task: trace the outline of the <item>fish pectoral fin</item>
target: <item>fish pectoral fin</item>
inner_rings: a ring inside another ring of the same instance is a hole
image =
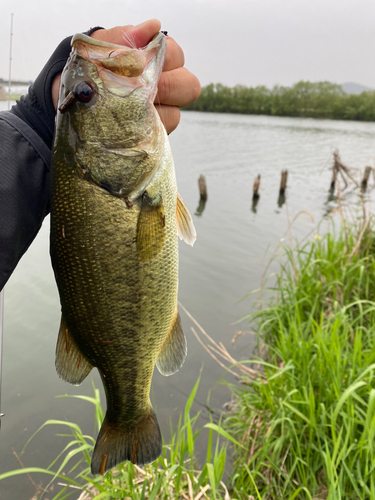
[[[160,196],[159,200],[154,200],[145,193],[142,196],[142,200],[141,209],[138,220],[136,242],[137,250],[140,261],[147,262],[157,256],[162,249],[165,241],[165,215],[162,198]]]
[[[56,355],[55,362],[56,370],[60,378],[67,382],[76,385],[80,385],[94,367],[87,360],[81,352],[69,331],[64,317],[62,315],[56,350]]]
[[[99,433],[92,457],[91,462],[91,471],[93,475],[99,474],[103,475],[109,470],[119,464],[127,460],[139,466],[153,462],[160,456],[162,449],[162,440],[160,430],[156,416],[150,405],[150,411],[134,425],[128,426],[116,422],[116,416],[110,418],[106,415]]]
[[[178,193],[177,197],[176,212],[176,216],[177,228],[178,236],[188,244],[193,246],[197,236],[193,221],[191,216],[186,206],[179,193]]]
[[[180,369],[184,362],[187,354],[187,346],[185,336],[182,329],[180,317],[178,311],[176,311],[175,319],[171,326],[171,329],[158,353],[156,360],[156,366],[161,374],[167,376],[174,374]]]

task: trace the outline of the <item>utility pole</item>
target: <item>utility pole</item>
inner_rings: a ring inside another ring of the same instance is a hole
[[[14,14],[12,12],[11,16],[11,20],[10,39],[10,46],[9,65],[9,77],[8,96],[8,111],[10,108],[10,96],[11,88],[10,90],[11,84],[11,74],[12,54],[12,48],[13,28],[13,18]]]
[[[4,288],[0,292],[0,429],[1,427],[1,417],[5,416],[1,411],[1,403],[2,373],[3,341],[3,336],[4,314]],[[10,108],[10,97],[11,75],[12,51],[13,26],[13,18],[14,14],[12,12],[11,17],[10,40],[9,70],[9,77],[8,100],[8,111]]]

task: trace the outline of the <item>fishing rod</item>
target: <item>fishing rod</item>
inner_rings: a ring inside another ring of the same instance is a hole
[[[0,429],[1,427],[1,418],[5,415],[1,411],[1,399],[2,377],[2,369],[3,347],[3,336],[4,314],[4,288],[0,292]],[[10,41],[9,66],[9,75],[8,98],[8,111],[10,108],[10,104],[11,82],[11,74],[12,52],[13,25],[13,18],[15,14],[11,13]]]

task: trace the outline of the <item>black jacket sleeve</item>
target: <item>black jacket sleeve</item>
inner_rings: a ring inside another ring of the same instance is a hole
[[[55,115],[51,94],[51,88],[54,77],[62,70],[70,53],[71,36],[61,42],[29,90],[27,95],[22,97],[11,110],[0,113],[0,290],[2,289],[18,262],[37,234],[44,218],[49,213],[49,198],[50,194],[49,177],[50,160],[54,129]],[[85,33],[89,35],[94,31],[101,28],[97,27]]]
[[[49,176],[50,150],[39,136],[23,121],[15,115],[9,112],[2,112],[0,116],[0,289],[2,289],[23,254],[27,249],[39,230],[45,215],[48,213],[49,195]]]

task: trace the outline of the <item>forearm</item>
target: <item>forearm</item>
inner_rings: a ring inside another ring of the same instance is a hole
[[[2,289],[22,256],[36,235],[49,208],[49,173],[50,151],[39,135],[17,116],[8,112],[1,112],[0,117],[0,134],[1,140],[0,159],[0,290]]]
[[[45,217],[49,211],[49,171],[55,119],[55,110],[52,99],[51,88],[55,76],[61,72],[70,53],[70,36],[60,43],[26,95],[22,97],[10,111],[0,113],[0,138],[1,142],[0,155],[0,290],[2,289],[20,259],[36,236]],[[93,28],[86,34],[90,34],[98,28]]]

